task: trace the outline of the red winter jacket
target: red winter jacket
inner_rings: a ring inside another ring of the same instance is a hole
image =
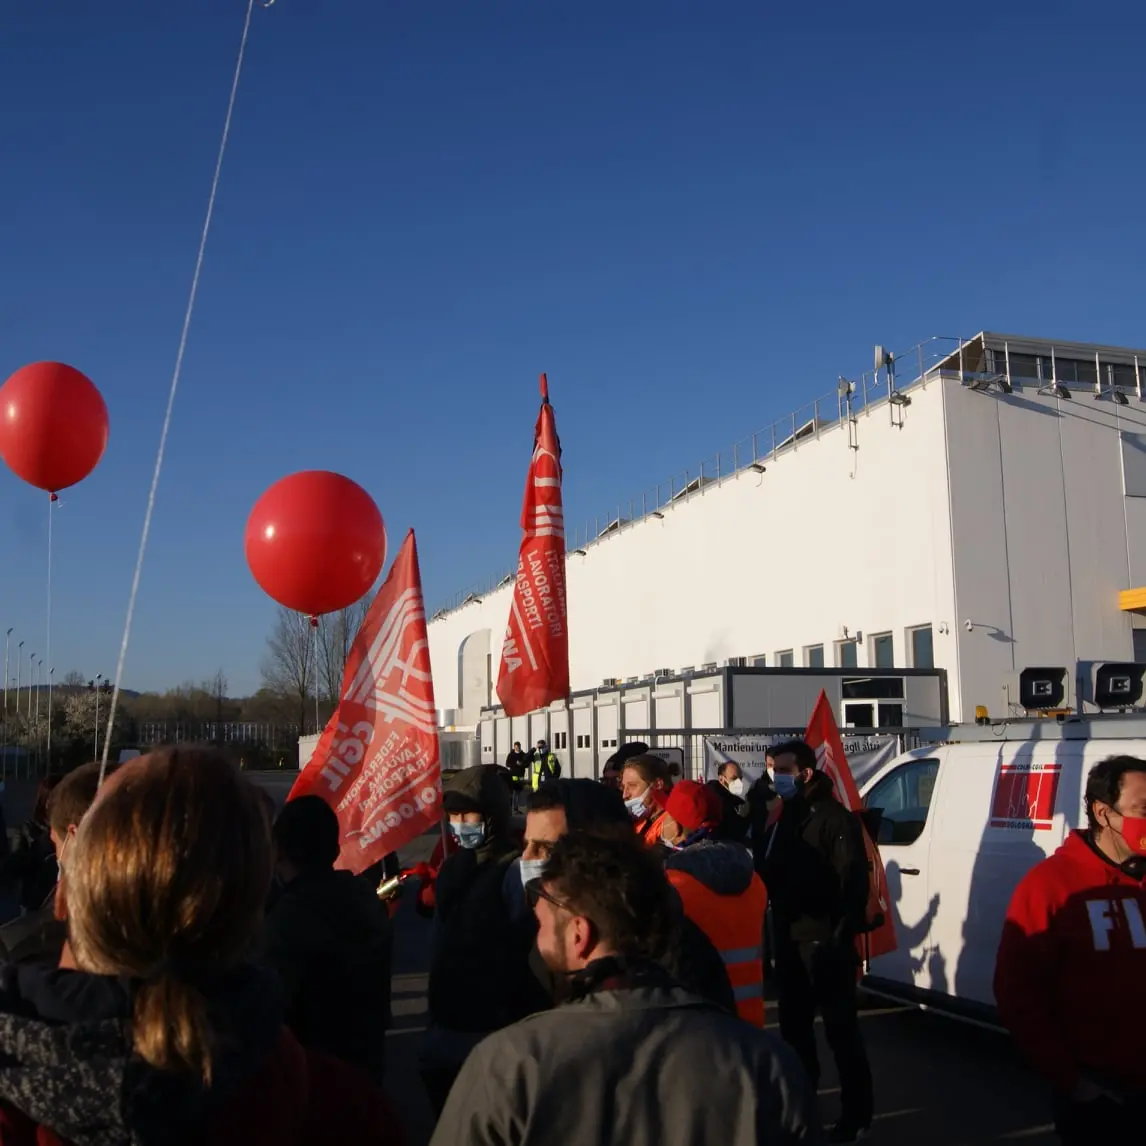
[[[1082,1076],[1146,1094],[1146,1058],[1142,1040],[1146,1010],[1146,882],[1108,861],[1092,848],[1084,832],[1075,831],[1055,854],[1036,865],[1019,884],[1010,904],[997,959],[994,987],[1000,1015],[1016,1042],[1039,1071],[1061,1091],[1070,1092]]]
[[[402,1128],[386,1100],[366,1076],[354,1068],[316,1052],[305,1051],[284,1028],[278,1044],[263,1066],[252,1074],[239,1092],[210,1116],[202,1139],[189,1139],[184,1146],[249,1146],[253,1143],[273,1143],[277,1146],[330,1146],[346,1142],[368,1146],[403,1146],[405,1139]],[[13,1108],[0,1104],[0,1146],[68,1146],[66,1141]]]

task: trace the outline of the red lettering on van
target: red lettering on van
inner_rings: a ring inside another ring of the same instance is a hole
[[[1052,827],[1058,787],[1061,774],[1061,765],[1056,763],[1015,762],[1001,765],[996,779],[990,821],[990,827],[1009,829],[1048,830]]]

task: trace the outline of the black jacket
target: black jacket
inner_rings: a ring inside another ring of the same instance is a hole
[[[281,998],[273,975],[248,966],[200,983],[212,1013],[229,1037],[219,1043],[211,1091],[184,1075],[159,1073],[132,1054],[128,1033],[136,984],[126,980],[58,969],[8,966],[0,970],[0,1099],[76,1146],[173,1146],[201,1139],[210,1116],[241,1090],[275,1048],[281,1028]]]
[[[368,883],[345,871],[330,870],[302,874],[283,888],[264,923],[264,960],[279,973],[285,996],[287,1025],[303,1047],[322,1051],[363,1068],[380,1079],[384,1060],[384,1033],[391,1023],[391,971],[393,932],[389,915]]]
[[[428,993],[430,1024],[457,1032],[482,1033],[495,1031],[551,1004],[529,968],[529,955],[534,931],[511,918],[504,891],[505,879],[521,850],[509,834],[510,796],[493,767],[479,766],[452,774],[445,783],[445,807],[470,807],[481,811],[487,826],[487,841],[479,848],[459,851],[444,860],[435,883],[435,911]]]
[[[707,781],[706,786],[715,793],[721,802],[722,818],[718,835],[720,839],[740,843],[745,842],[752,824],[751,809],[747,800],[734,794],[717,780]]]
[[[31,820],[22,826],[17,846],[4,861],[4,870],[7,877],[19,882],[19,899],[21,908],[28,912],[38,909],[55,887],[58,877],[58,867],[54,849],[47,827]]]
[[[54,890],[40,907],[0,927],[0,962],[11,964],[31,963],[57,968],[67,934],[66,923],[55,918],[55,895]]]
[[[766,838],[756,841],[757,863],[768,890],[777,942],[849,942],[864,929],[869,887],[868,866],[860,821],[835,798],[831,778],[818,771],[809,785],[785,804],[772,841]]]
[[[531,755],[523,751],[510,751],[506,758],[505,767],[515,781],[524,781],[527,777]]]

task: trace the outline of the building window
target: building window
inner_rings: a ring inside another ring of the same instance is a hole
[[[825,664],[824,655],[824,649],[823,644],[805,647],[805,665],[809,668],[824,668]]]
[[[894,651],[893,638],[890,633],[872,635],[871,642],[872,667],[879,668],[894,668]]]
[[[782,669],[794,668],[794,654],[793,650],[785,650],[777,653],[776,658],[778,667]]]
[[[766,655],[759,655],[749,658],[749,663],[750,667],[766,667]]]
[[[909,639],[911,654],[911,667],[918,669],[929,669],[934,668],[933,633],[932,626],[926,625],[909,630]]]
[[[555,732],[553,735],[553,749],[567,749],[568,745],[568,734],[565,732]]]
[[[837,643],[837,665],[841,668],[858,668],[858,648],[856,640],[847,640]]]
[[[577,734],[575,743],[577,749],[586,749],[590,747],[590,736],[587,734]]]

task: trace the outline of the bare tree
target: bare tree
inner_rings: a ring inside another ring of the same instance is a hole
[[[87,682],[81,673],[75,670],[71,670],[62,678],[61,687],[71,689],[76,689],[83,688]]]
[[[340,699],[342,680],[345,664],[355,637],[364,620],[369,607],[369,600],[363,600],[350,607],[320,618],[318,633],[318,671],[320,692],[328,708],[333,711]]]
[[[214,710],[214,719],[219,723],[223,723],[224,705],[228,698],[229,681],[221,667],[214,675],[203,683],[201,687],[202,691],[212,699]]]
[[[313,702],[317,680],[315,657],[315,637],[309,619],[304,615],[281,606],[277,611],[275,625],[267,643],[267,652],[261,668],[264,685],[271,692],[292,700],[297,706],[300,730],[305,730],[308,724],[314,722]]]

